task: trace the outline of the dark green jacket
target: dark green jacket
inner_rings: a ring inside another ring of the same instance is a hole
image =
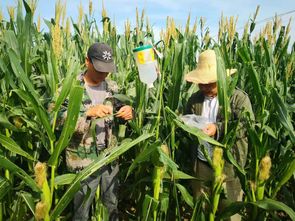
[[[232,152],[234,157],[241,167],[245,166],[248,150],[248,143],[246,130],[245,119],[245,113],[249,112],[251,117],[253,118],[253,113],[251,104],[248,95],[243,91],[239,89],[235,89],[230,99],[230,106],[231,112],[229,121],[230,123],[239,122],[237,128],[235,145],[232,148]],[[192,95],[189,99],[186,107],[185,114],[192,114],[201,115],[202,113],[203,104],[204,100],[204,96],[200,90]],[[219,140],[222,140],[224,136],[224,118],[221,113],[221,109],[219,106],[217,117],[217,132],[219,136]],[[232,166],[226,163],[225,168],[225,172],[227,176],[233,176],[233,171]]]

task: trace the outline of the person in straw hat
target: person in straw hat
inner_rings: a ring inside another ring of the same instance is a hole
[[[217,77],[217,70],[216,55],[214,50],[206,50],[199,55],[197,68],[186,75],[185,80],[198,85],[199,90],[190,97],[187,104],[184,115],[193,114],[207,120],[202,129],[204,133],[221,141],[224,135],[223,119],[218,102]],[[243,125],[244,113],[248,111],[253,118],[253,113],[250,101],[248,95],[243,91],[239,89],[235,89],[230,99],[231,116],[230,119],[231,122],[240,122],[238,126],[236,134],[237,134],[235,143],[232,149],[232,153],[236,161],[241,167],[245,166],[248,148],[248,144],[245,125]],[[214,179],[214,173],[212,167],[209,163],[202,150],[197,147],[197,150],[194,150],[193,158],[194,166],[193,168],[194,174],[198,179],[197,181],[193,181],[193,190],[196,197],[200,196],[203,191],[209,192],[206,184]],[[224,192],[226,193],[226,200],[221,201],[221,207],[228,201],[242,201],[242,190],[239,180],[234,171],[232,164],[225,162],[223,173],[226,175]],[[203,145],[210,157],[212,157],[213,147],[210,145]],[[230,75],[236,73],[237,69],[227,69],[227,74]],[[230,218],[230,220],[241,220],[240,216],[237,214]]]

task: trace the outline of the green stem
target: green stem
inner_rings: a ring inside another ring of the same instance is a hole
[[[161,181],[161,175],[162,167],[155,166],[154,182],[155,189],[154,193],[154,197],[157,201],[159,199],[160,187],[160,185],[159,185]]]
[[[55,166],[52,166],[51,169],[51,178],[50,183],[51,181],[50,186],[50,190],[51,198],[51,202],[53,202],[53,197],[54,189],[54,185],[55,179],[54,181],[55,175]]]
[[[180,211],[179,201],[177,195],[177,193],[175,181],[173,176],[173,183],[174,183],[173,187],[173,191],[175,195],[176,202],[177,212],[178,220],[181,220]]]
[[[262,116],[264,116],[265,107],[266,101],[266,97],[264,97],[263,102],[261,113]],[[260,142],[262,142],[263,134],[262,130],[261,132],[260,130],[260,134],[259,138]],[[261,131],[264,127],[264,120],[260,121],[262,122],[261,129]]]
[[[6,136],[9,137],[11,136],[11,134],[8,129],[5,129]]]
[[[254,221],[255,221],[257,216],[258,210],[257,206],[253,205],[253,210],[251,220]],[[257,199],[256,198],[255,190],[256,189],[252,188],[252,198],[253,202],[256,202]]]
[[[54,180],[55,176],[55,166],[53,166],[51,167],[51,171],[50,190],[51,198],[51,202],[53,202],[54,185],[55,179]],[[52,129],[53,133],[54,131],[56,126],[56,122],[58,113],[57,110],[54,115]],[[52,154],[54,151],[54,141],[52,140],[50,140],[50,153]]]
[[[260,182],[262,181],[258,181],[256,193],[257,198],[253,199],[254,203],[256,200],[261,200],[265,197],[264,196],[265,185]],[[257,206],[254,206],[252,216],[252,220],[255,221],[253,220],[257,220],[259,219],[259,215],[261,211],[259,213]]]
[[[58,115],[57,110],[54,115],[53,121],[52,130],[54,132],[56,126],[57,116]],[[52,151],[51,154],[53,151],[53,149],[50,150]]]
[[[219,203],[220,195],[220,191],[221,193],[220,188],[221,190],[222,186],[223,181],[217,180],[215,179],[213,190],[212,203],[212,210],[209,215],[209,219],[210,221],[214,221],[215,219],[215,214],[216,214]]]
[[[176,159],[174,158],[175,146],[175,125],[176,124],[172,123],[171,128],[171,142],[172,156],[172,160]]]
[[[256,219],[258,211],[257,206],[254,206],[253,204],[253,211],[251,220],[254,221],[258,220]]]
[[[257,191],[257,200],[262,200],[264,197],[264,192],[265,188],[264,184],[258,184]]]
[[[215,217],[215,215],[211,213],[210,213],[209,217],[209,221],[214,221]]]
[[[256,185],[258,181],[259,167],[259,161],[258,156],[256,156],[255,165],[255,183]]]
[[[154,171],[154,177],[153,181],[154,187],[154,194],[153,196],[156,201],[160,200],[159,199],[160,192],[161,186],[161,176],[163,168],[164,167],[161,167],[155,166]],[[157,208],[156,208],[153,213],[154,215],[154,221],[158,220],[157,219]]]
[[[142,124],[143,120],[142,121],[143,117],[143,113],[144,112],[140,111],[138,119],[138,127],[141,128],[142,128]]]
[[[212,211],[215,217],[215,215],[218,207],[220,196],[220,194],[216,193],[215,195],[214,193],[213,202],[213,211]]]
[[[99,214],[97,214],[97,221],[101,221],[102,219],[101,214],[103,214],[102,208],[103,207],[99,206],[98,211]],[[96,192],[96,202],[98,202],[100,198],[100,185],[98,185]]]
[[[10,173],[8,169],[5,169],[5,176],[7,179],[7,180],[11,181],[10,178]],[[11,135],[8,129],[5,129],[6,135],[6,137],[10,137]]]
[[[257,151],[257,147],[255,147],[256,149],[255,153],[256,153],[255,159],[256,157],[255,164],[255,183],[257,186],[256,194],[255,194],[253,189],[252,191],[253,202],[256,202],[256,200],[262,200],[264,196],[264,185],[262,185],[258,179],[259,173],[259,156]],[[257,206],[253,206],[252,221],[257,220],[258,216],[258,210]],[[262,120],[262,123],[259,138],[259,140],[262,144],[263,137],[263,133],[262,128],[264,128],[264,120]],[[261,116],[264,116],[265,107],[266,103],[266,98],[264,97],[262,106],[261,111]]]
[[[5,169],[5,176],[7,180],[10,180],[10,173],[8,169]]]
[[[158,201],[159,199],[160,190],[161,186],[162,178],[162,170],[165,168],[155,166],[154,171],[154,199]],[[156,140],[158,140],[159,136],[160,122],[161,110],[163,98],[162,91],[163,93],[164,80],[164,76],[162,75],[160,88],[159,99],[159,103],[158,114],[156,124],[157,129],[156,130]],[[158,220],[157,219],[157,208],[156,208],[153,213],[154,215],[154,221]]]
[[[50,218],[48,214],[47,214],[44,219],[44,221],[50,221]]]
[[[0,204],[0,221],[4,220],[3,219],[3,206],[1,202]]]
[[[163,99],[163,93],[164,81],[164,77],[162,74],[161,79],[160,91],[159,96],[159,104],[158,113],[156,125],[157,125],[156,135],[156,139],[158,139],[159,135],[160,124],[161,110]]]
[[[54,179],[55,177],[55,166],[52,166],[51,169],[51,173],[50,186],[51,202],[53,202],[54,185],[55,179]],[[51,149],[51,153],[53,153],[54,147],[53,141],[50,141]]]
[[[254,202],[256,202],[256,200],[255,189],[253,188],[251,188],[251,194],[253,203]]]
[[[258,157],[257,150],[255,151],[256,153],[255,168],[255,185],[259,184],[258,183],[259,166],[259,162]],[[253,209],[252,218],[251,220],[256,220],[257,214],[258,210],[257,212],[257,207],[253,205]],[[251,188],[252,196],[252,201],[255,202],[256,202],[256,198],[255,189],[253,188]],[[256,145],[255,148],[257,148]]]

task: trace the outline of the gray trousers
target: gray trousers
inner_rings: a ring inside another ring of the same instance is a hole
[[[74,212],[73,221],[86,221],[90,220],[89,217],[89,211],[95,195],[98,186],[100,183],[100,194],[102,201],[104,205],[108,210],[109,216],[109,221],[118,221],[119,219],[117,206],[118,204],[118,189],[119,181],[118,177],[119,167],[118,163],[111,165],[106,165],[83,181],[82,181],[81,185],[81,189],[75,194],[74,201]],[[86,193],[89,188],[91,191],[89,195],[87,200],[84,200],[85,196],[89,194]]]

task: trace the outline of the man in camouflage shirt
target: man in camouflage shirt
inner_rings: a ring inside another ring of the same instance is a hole
[[[79,117],[77,123],[76,128],[69,145],[66,149],[66,160],[68,169],[73,172],[78,172],[89,165],[93,160],[97,159],[98,155],[102,150],[116,145],[116,138],[113,132],[114,118],[107,115],[113,116],[117,109],[118,111],[114,116],[125,120],[129,120],[133,118],[131,106],[123,105],[112,96],[118,91],[116,83],[106,79],[109,73],[115,71],[115,67],[112,55],[112,50],[107,44],[101,43],[95,43],[89,47],[87,54],[86,61],[87,70],[78,76],[81,85],[85,88]],[[118,201],[117,197],[118,179],[118,173],[119,169],[117,163],[113,163],[102,168],[90,176],[81,183],[81,188],[76,194],[74,200],[74,213],[73,220],[78,221],[85,221],[89,219],[89,210],[99,184],[101,193],[102,200],[109,213],[109,220],[118,220],[118,212],[117,207]],[[89,197],[87,191],[89,188],[91,191]]]

